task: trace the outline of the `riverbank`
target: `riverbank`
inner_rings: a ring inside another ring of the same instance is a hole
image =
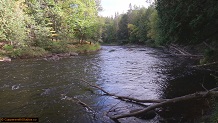
[[[64,57],[67,57],[80,54],[82,53],[86,53],[98,51],[101,48],[99,43],[86,43],[68,44],[60,44],[56,43],[55,45],[51,45],[43,48],[39,47],[35,47],[31,46],[32,47],[25,46],[17,48],[15,48],[8,46],[6,48],[4,47],[0,49],[0,61],[8,62],[12,60],[10,59],[20,59],[39,58],[46,58],[55,56],[57,59]],[[56,57],[57,55],[59,58]],[[8,48],[9,47],[11,48]]]

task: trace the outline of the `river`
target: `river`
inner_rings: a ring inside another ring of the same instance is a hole
[[[185,67],[196,63],[194,59],[172,57],[171,55],[163,52],[163,50],[139,46],[102,46],[102,50],[95,53],[84,54],[70,58],[61,59],[58,61],[47,61],[40,59],[14,60],[9,63],[0,62],[0,117],[38,117],[40,122],[55,123],[63,122],[76,123],[114,123],[105,114],[112,115],[126,113],[133,109],[139,108],[140,106],[125,102],[103,94],[101,91],[91,88],[83,82],[84,80],[92,84],[96,84],[109,92],[124,96],[128,96],[143,99],[154,99],[171,98],[203,90],[202,84],[207,90],[216,86],[215,80],[210,76],[208,72],[192,69]],[[180,122],[198,122],[199,118],[206,113],[209,106],[205,100],[199,100],[199,102],[190,102],[163,108],[155,118],[148,120],[133,118],[128,118],[119,120],[124,123],[133,122],[139,123]],[[93,111],[88,109],[77,103],[79,100],[87,104]]]

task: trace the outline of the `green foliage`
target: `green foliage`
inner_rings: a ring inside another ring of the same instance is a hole
[[[64,19],[64,22],[67,24],[65,25],[66,31],[67,31],[74,34],[74,36],[80,40],[88,39],[92,38],[91,39],[97,38],[95,36],[96,31],[98,30],[99,26],[97,23],[98,18],[97,16],[97,12],[95,0],[69,0],[66,2],[62,3],[63,11],[66,12]],[[72,13],[74,14],[71,14]]]
[[[138,32],[138,27],[137,26],[132,24],[128,24],[129,35],[129,39],[131,43],[136,43],[138,40],[137,36]]]
[[[152,13],[150,18],[149,19],[150,23],[149,24],[149,28],[147,36],[153,40],[156,40],[157,42],[158,38],[158,14],[156,10],[155,9],[153,13]]]
[[[158,36],[157,25],[158,19],[157,12],[154,7],[153,5],[148,8],[143,8],[145,7],[140,8],[135,6],[133,10],[130,3],[130,10],[125,14],[120,15],[116,15],[115,18],[105,18],[105,26],[104,28],[102,38],[103,36],[103,41],[107,42],[114,41],[125,43],[138,43],[143,44],[147,42],[148,40],[153,39],[151,40],[156,40]]]
[[[6,45],[3,46],[3,50],[8,51],[13,51],[13,45],[4,44]]]
[[[218,39],[217,33],[218,29],[216,28],[218,25],[217,21],[218,15],[217,16],[218,8],[218,1],[214,0],[203,1],[201,0],[194,0],[190,1],[178,0],[174,1],[170,0],[158,0],[157,3],[157,9],[159,17],[160,24],[159,25],[160,36],[162,37],[162,41],[166,43],[174,42],[184,44],[196,43],[200,43],[206,40],[213,41]]]
[[[0,41],[8,41],[12,43],[10,44],[19,44],[23,43],[24,39],[26,39],[26,34],[25,21],[25,16],[21,9],[19,8],[20,2],[21,1],[7,0],[1,0],[0,3],[0,26]]]
[[[105,43],[111,43],[116,41],[117,38],[116,35],[117,30],[116,32],[116,26],[115,22],[113,18],[105,18],[104,21],[105,21],[102,34],[102,38]]]
[[[82,44],[76,45],[77,46],[73,49],[75,50],[72,50],[72,51],[80,53],[89,52],[95,51],[100,49],[100,44],[98,43],[93,44],[89,45],[91,44],[86,44],[80,45]]]
[[[50,33],[48,28],[47,27],[43,28],[44,27],[40,27],[40,29],[34,30],[35,37],[33,41],[33,44],[32,45],[40,47],[45,48],[51,43],[51,39],[49,39],[49,35]]]
[[[36,57],[40,57],[46,55],[48,52],[43,49],[44,48],[36,47],[22,47],[20,48],[15,50],[11,53],[9,55],[10,57],[15,58],[19,57],[20,58],[29,58],[34,57],[32,58]]]
[[[117,33],[118,33],[118,39],[121,40],[128,40],[129,35],[128,34],[128,18],[127,14],[123,14],[125,15],[122,15],[121,20],[120,19],[118,26],[119,24],[119,29]]]
[[[50,47],[49,45],[49,49],[46,49],[49,51],[53,53],[63,53],[68,52],[68,50],[67,43],[63,42],[51,42]]]
[[[40,48],[56,53],[67,52],[68,50],[67,46],[67,42],[71,40],[90,40],[93,42],[97,42],[100,40],[102,31],[101,29],[103,25],[102,20],[96,15],[100,9],[101,11],[100,0],[67,0],[63,1],[57,0],[0,0],[0,42],[9,42],[6,44],[11,44],[3,47],[3,52],[10,51],[9,55],[14,57],[19,56],[23,56],[23,54],[29,55],[37,56],[44,52]],[[30,50],[30,54],[25,54],[27,53],[26,49]],[[37,49],[36,47],[41,47]]]

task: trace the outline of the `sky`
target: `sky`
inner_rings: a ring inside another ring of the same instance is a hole
[[[99,13],[100,16],[104,16],[105,17],[110,16],[108,17],[113,16],[114,16],[115,12],[119,12],[119,14],[126,13],[129,8],[129,4],[131,3],[133,7],[134,5],[141,6],[148,7],[149,4],[145,2],[147,1],[145,0],[101,0],[101,4],[103,8],[103,11]]]

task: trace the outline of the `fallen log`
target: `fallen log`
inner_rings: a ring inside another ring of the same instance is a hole
[[[171,48],[177,51],[178,53],[179,51],[179,54],[173,53],[171,53],[172,55],[185,57],[189,57],[200,58],[204,57],[204,55],[195,55],[188,52],[180,48],[175,45],[171,44],[170,47]]]
[[[179,48],[172,44],[171,43],[170,47],[176,50],[182,54],[183,55],[188,55],[186,56],[191,55],[193,55]]]
[[[198,92],[196,93],[183,96],[174,98],[173,99],[169,99],[160,103],[155,104],[151,105],[146,108],[144,108],[144,109],[133,113],[123,114],[115,116],[113,116],[110,118],[116,121],[121,118],[123,118],[135,116],[142,114],[148,113],[147,112],[155,109],[158,108],[174,103],[178,102],[185,101],[193,99],[203,98],[208,97],[214,95],[214,96],[218,96],[218,92],[217,91],[213,91],[209,90],[211,91],[202,92]],[[217,90],[217,88],[213,89],[211,90]]]
[[[205,56],[202,55],[193,55],[189,54],[191,55],[187,54],[174,54],[172,55],[178,56],[191,57],[200,57],[201,58]]]
[[[123,118],[136,116],[145,114],[150,111],[155,110],[157,108],[163,107],[167,105],[175,103],[189,100],[196,99],[206,98],[212,96],[218,96],[218,87],[208,90],[202,92],[198,92],[191,94],[185,95],[183,96],[170,99],[152,100],[144,100],[128,97],[124,96],[120,96],[115,94],[110,93],[106,91],[100,87],[96,85],[92,85],[84,80],[82,81],[92,87],[100,90],[106,94],[110,96],[113,96],[118,98],[122,100],[126,100],[139,103],[155,103],[141,110],[136,111],[125,114],[117,115],[113,116],[109,116],[113,121],[118,122],[119,122],[118,119]]]

